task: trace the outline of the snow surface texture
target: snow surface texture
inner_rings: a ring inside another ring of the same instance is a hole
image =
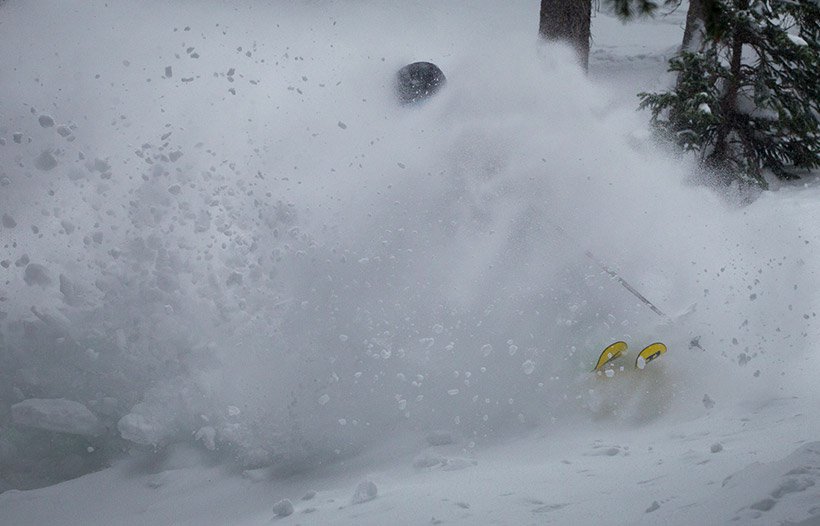
[[[817,349],[817,191],[783,188],[740,210],[687,180],[692,167],[655,149],[633,95],[664,80],[665,60],[680,40],[683,12],[638,26],[623,26],[605,14],[595,18],[591,82],[575,68],[566,49],[536,46],[537,5],[525,1],[500,11],[494,3],[239,2],[194,10],[186,3],[43,1],[2,3],[0,56],[0,294],[0,489],[40,486],[100,468],[129,450],[134,460],[54,487],[0,495],[1,524],[146,524],[265,524],[275,516],[283,524],[527,523],[665,523],[812,521],[818,516],[816,442],[820,437],[816,384]],[[447,88],[419,108],[401,108],[391,97],[395,70],[416,59],[436,62],[448,77]],[[85,407],[105,430],[96,436],[54,428],[52,416],[20,422],[11,406],[32,399],[66,399]],[[618,338],[636,349],[661,338],[671,351],[645,369],[599,378],[588,373],[602,347]],[[671,315],[696,307],[672,326],[660,320],[583,255],[590,249]],[[696,335],[706,352],[688,346]]]

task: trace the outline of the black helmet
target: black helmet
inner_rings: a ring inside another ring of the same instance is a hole
[[[397,97],[402,104],[414,103],[428,98],[437,92],[446,82],[446,78],[441,69],[433,63],[427,62],[414,62],[403,67],[397,72],[395,89]]]

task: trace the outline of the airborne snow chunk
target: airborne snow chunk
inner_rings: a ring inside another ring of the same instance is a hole
[[[452,434],[448,431],[437,430],[430,433],[426,436],[426,441],[432,446],[441,446],[446,445],[453,444],[455,441]]]
[[[522,369],[525,375],[530,375],[534,372],[536,367],[534,362],[531,360],[526,360],[526,361],[522,363]]]
[[[156,445],[166,438],[167,434],[165,425],[153,418],[136,412],[132,412],[120,419],[117,426],[122,438],[138,444],[149,445]]]
[[[214,451],[216,448],[216,430],[211,426],[204,426],[195,433],[194,438],[199,441],[202,441],[206,448],[210,451]]]
[[[43,150],[39,156],[35,158],[34,162],[34,166],[39,170],[44,171],[48,171],[56,167],[58,163],[55,157],[50,150]]]
[[[39,116],[38,121],[41,127],[45,128],[49,127],[53,127],[55,123],[54,119],[50,116],[44,114]]]
[[[59,333],[64,336],[71,334],[71,322],[62,313],[55,309],[48,307],[41,307],[39,308],[32,306],[30,310],[39,320],[51,329]]]
[[[477,465],[478,461],[472,459],[460,457],[451,457],[446,459],[442,466],[442,471],[457,471],[472,467]]]
[[[70,306],[76,306],[82,303],[81,295],[79,294],[75,285],[68,277],[63,274],[59,274],[59,289],[63,296],[63,301]]]
[[[51,282],[46,267],[35,263],[27,264],[24,274],[24,280],[26,284],[30,286],[35,285],[48,286]]]
[[[12,418],[15,424],[51,431],[87,436],[96,436],[103,430],[96,416],[88,410],[86,406],[78,402],[64,399],[28,399],[12,406]]]
[[[12,228],[16,228],[17,224],[13,217],[6,213],[5,212],[2,216],[2,223],[3,227],[11,229]]]
[[[359,483],[351,500],[351,504],[358,504],[370,501],[377,497],[378,491],[376,484],[368,479]]]
[[[712,409],[715,405],[715,403],[708,394],[705,394],[702,401],[705,408],[708,409]]]
[[[289,499],[283,499],[274,504],[273,509],[274,514],[278,517],[285,517],[294,514],[294,507]]]
[[[424,453],[414,458],[413,463],[413,467],[417,469],[426,469],[431,468],[442,465],[448,460],[446,458],[435,454]]]
[[[317,493],[317,492],[313,490],[310,490],[306,492],[306,493],[302,498],[303,501],[306,501],[311,500],[316,497]]]

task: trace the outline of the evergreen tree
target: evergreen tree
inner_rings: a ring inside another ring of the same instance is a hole
[[[815,0],[701,0],[697,2],[702,18],[703,40],[693,39],[670,63],[670,70],[678,75],[676,86],[668,91],[659,93],[641,93],[641,108],[651,109],[653,123],[662,134],[684,150],[695,152],[702,163],[727,184],[737,181],[766,188],[764,174],[766,170],[783,179],[797,178],[797,170],[820,167],[820,4]]]

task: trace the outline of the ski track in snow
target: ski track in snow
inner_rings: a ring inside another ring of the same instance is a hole
[[[665,85],[665,64],[680,37],[685,10],[626,27],[604,13],[595,16],[590,85],[568,66],[562,52],[494,58],[504,50],[528,49],[537,19],[523,4],[486,21],[494,2],[378,8],[318,1],[256,12],[253,3],[196,12],[169,3],[150,16],[128,3],[75,3],[69,8],[44,0],[41,4],[3,3],[0,25],[19,45],[0,50],[0,59],[16,65],[19,78],[0,87],[0,113],[12,116],[0,125],[1,312],[8,343],[29,328],[56,367],[0,371],[2,401],[15,401],[20,424],[92,438],[100,425],[140,446],[110,468],[37,490],[0,492],[0,525],[120,525],[649,524],[820,524],[820,413],[817,303],[820,185],[780,185],[740,212],[666,174],[677,164],[652,153],[633,94]],[[448,88],[426,107],[408,116],[390,108],[388,75],[404,61],[436,58],[448,76]],[[664,326],[567,244],[544,234],[554,219],[671,314],[697,304],[675,327]],[[608,339],[629,339],[627,360],[660,332],[671,351],[645,369],[599,378],[587,373],[593,349]],[[109,365],[98,392],[78,391],[79,401],[63,400],[72,382]],[[217,465],[207,454],[226,444],[236,447],[236,463]],[[268,467],[271,440],[289,462]],[[44,26],[40,42],[14,28]],[[687,349],[693,326],[707,351]],[[404,33],[395,20],[417,20],[421,27]],[[93,47],[76,30],[87,23],[95,37]],[[64,422],[71,411],[85,421]]]

